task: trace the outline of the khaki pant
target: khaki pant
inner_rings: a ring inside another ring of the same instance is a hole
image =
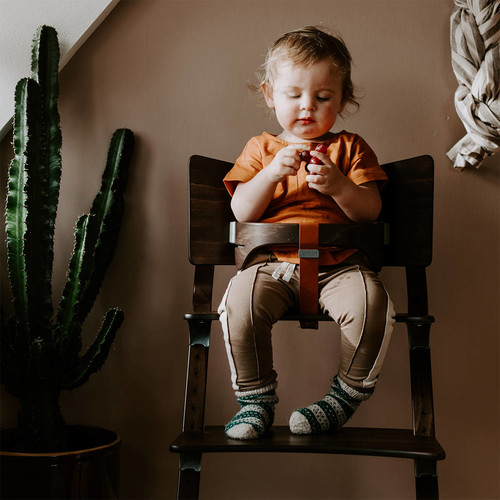
[[[238,273],[230,282],[219,307],[220,319],[222,325],[234,389],[241,392],[266,390],[275,386],[277,375],[273,368],[273,360],[271,334],[272,326],[287,310],[298,306],[299,286],[299,271],[297,266],[288,282],[271,277],[281,262],[264,262],[252,266]],[[320,268],[319,277],[319,304],[322,312],[328,313],[341,329],[341,347],[339,373],[340,378],[349,385],[358,389],[369,389],[375,386],[389,344],[394,322],[394,309],[387,292],[376,273],[361,265],[348,263],[356,260],[352,258],[339,265]]]

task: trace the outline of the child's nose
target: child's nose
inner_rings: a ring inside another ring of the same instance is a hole
[[[305,95],[302,97],[301,104],[301,109],[306,110],[313,110],[314,108],[314,100],[312,97]]]

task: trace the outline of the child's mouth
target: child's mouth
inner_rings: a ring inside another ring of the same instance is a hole
[[[301,118],[303,119],[298,119],[297,121],[302,124],[310,124],[314,122],[315,121],[309,118]]]

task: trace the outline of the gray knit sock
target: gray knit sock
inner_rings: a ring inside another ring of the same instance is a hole
[[[373,392],[373,389],[368,392],[361,392],[351,387],[335,376],[329,392],[322,400],[318,401],[307,407],[299,409],[293,412],[289,421],[290,431],[295,434],[314,434],[330,432],[341,428],[351,417],[362,401],[367,400]]]
[[[262,393],[257,391],[243,392],[237,392],[238,399],[237,400],[241,407],[241,409],[225,427],[225,432],[228,437],[242,440],[255,439],[261,437],[271,426],[274,420],[274,406],[279,401],[274,388]]]

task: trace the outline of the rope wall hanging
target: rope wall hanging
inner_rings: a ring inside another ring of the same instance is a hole
[[[455,105],[457,113],[464,125],[467,133],[447,154],[454,163],[454,167],[461,170],[466,167],[472,166],[478,168],[486,157],[493,155],[500,150],[500,0],[454,0],[455,8],[450,18],[452,66],[459,85],[455,93]]]

